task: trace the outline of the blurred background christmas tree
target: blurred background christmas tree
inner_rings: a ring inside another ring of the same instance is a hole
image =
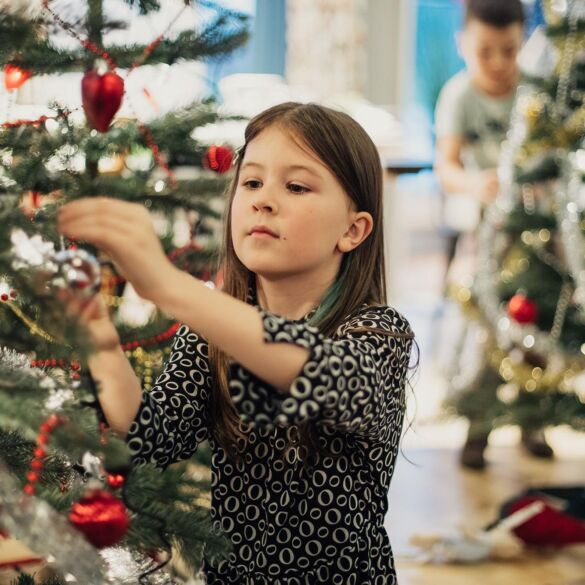
[[[247,41],[247,17],[207,0],[163,2],[143,0],[77,2],[33,0],[0,2],[0,59],[6,91],[0,104],[0,332],[0,552],[7,538],[28,548],[18,563],[48,564],[56,575],[37,580],[48,583],[171,583],[167,574],[156,570],[176,551],[191,574],[201,566],[204,544],[210,554],[224,549],[223,541],[210,530],[207,474],[201,463],[175,466],[162,474],[150,468],[131,469],[125,444],[111,434],[98,413],[94,387],[83,366],[89,349],[84,332],[58,299],[64,293],[85,296],[103,294],[119,329],[124,349],[147,391],[158,373],[178,325],[137,296],[108,260],[80,242],[63,241],[55,231],[55,212],[65,201],[99,194],[142,203],[152,211],[154,223],[171,261],[214,286],[217,280],[215,264],[223,192],[234,153],[229,145],[197,141],[198,132],[219,120],[216,103],[194,91],[201,73],[196,61],[222,58]],[[156,31],[136,24],[155,14]],[[32,578],[22,575],[18,584],[32,583]]]
[[[546,27],[537,29],[529,41],[530,64],[516,99],[515,113],[499,168],[501,190],[494,204],[487,209],[480,228],[478,274],[472,287],[457,290],[456,295],[469,319],[469,325],[460,337],[450,375],[452,390],[451,406],[454,411],[474,420],[484,419],[487,432],[497,426],[512,424],[536,430],[555,425],[569,425],[578,430],[585,430],[585,6],[580,0],[550,1],[544,2]]]

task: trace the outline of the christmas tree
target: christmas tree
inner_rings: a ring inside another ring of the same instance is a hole
[[[510,132],[500,160],[500,194],[486,212],[479,233],[479,270],[472,288],[460,288],[456,294],[474,330],[476,358],[472,367],[459,358],[451,374],[453,411],[473,419],[484,419],[487,432],[498,425],[517,424],[524,429],[535,430],[554,425],[568,425],[578,430],[585,430],[585,181],[585,5],[580,0],[544,1],[546,28],[537,30],[529,42],[531,66],[518,93]],[[456,352],[460,356],[471,336],[462,335]]]
[[[91,346],[77,317],[68,313],[62,297],[103,295],[119,330],[123,346],[146,390],[150,389],[179,325],[136,297],[109,260],[81,242],[64,241],[57,233],[54,222],[59,206],[75,198],[102,195],[143,203],[152,213],[166,251],[173,262],[211,284],[215,277],[217,222],[233,153],[228,146],[203,144],[195,140],[197,129],[220,120],[213,99],[199,100],[157,117],[160,98],[143,85],[140,97],[128,89],[133,74],[144,67],[225,56],[247,40],[247,17],[207,0],[172,2],[174,14],[147,43],[109,41],[112,33],[122,31],[130,22],[117,16],[130,13],[133,18],[160,12],[158,0],[126,0],[113,16],[101,0],[71,3],[32,0],[28,2],[0,2],[0,57],[7,97],[0,127],[0,343],[0,544],[8,536],[26,545],[55,571],[44,583],[171,583],[167,574],[159,570],[175,553],[191,573],[201,566],[204,547],[208,554],[219,554],[226,548],[223,539],[209,528],[208,478],[191,464],[173,466],[162,473],[149,467],[132,468],[125,444],[110,432],[99,410],[95,387],[84,366]],[[13,115],[18,109],[16,94],[33,76],[79,71],[79,108],[49,103],[41,115],[28,118]],[[137,99],[146,97],[154,113],[144,122],[135,112]],[[178,30],[186,15],[196,12],[197,26]],[[32,576],[20,576],[18,584],[33,583]],[[69,45],[55,41],[68,36]]]

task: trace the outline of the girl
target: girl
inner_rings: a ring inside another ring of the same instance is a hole
[[[390,545],[384,526],[388,489],[394,468],[405,407],[405,382],[413,336],[406,319],[385,304],[382,222],[382,172],[377,150],[362,128],[347,115],[313,104],[285,103],[261,113],[249,123],[229,193],[223,261],[225,283],[223,292],[208,289],[203,283],[174,267],[165,257],[145,207],[99,197],[65,204],[59,215],[59,229],[65,236],[91,242],[108,253],[138,293],[184,324],[177,333],[167,365],[150,393],[143,393],[121,349],[117,332],[97,298],[81,310],[97,346],[88,366],[101,388],[99,398],[109,424],[126,439],[137,465],[150,462],[162,467],[191,456],[201,441],[208,439],[212,449],[212,519],[234,545],[228,559],[206,562],[205,572],[208,584],[394,584],[396,579]]]

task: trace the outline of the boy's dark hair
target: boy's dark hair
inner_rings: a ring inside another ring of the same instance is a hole
[[[525,21],[525,17],[524,8],[521,0],[466,0],[465,19],[465,24],[467,24],[472,20],[477,20],[483,23],[499,28],[503,28],[517,23],[523,25]]]

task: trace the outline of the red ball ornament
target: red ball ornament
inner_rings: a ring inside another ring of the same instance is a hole
[[[85,73],[82,80],[82,103],[89,125],[93,128],[101,132],[106,132],[114,116],[120,107],[124,91],[124,82],[122,78],[115,73],[111,71],[101,75],[95,70],[90,70]]]
[[[69,514],[69,520],[95,547],[100,548],[111,546],[119,542],[126,535],[129,525],[129,517],[126,507],[123,502],[111,494],[101,489],[89,490],[78,502],[73,505]]]
[[[32,72],[22,69],[16,65],[6,64],[4,68],[4,85],[8,91],[14,90],[19,88],[32,76]]]
[[[204,167],[214,171],[219,174],[223,174],[229,171],[233,162],[234,154],[231,148],[227,146],[216,146],[214,145],[209,147],[204,157],[203,162]]]
[[[509,316],[519,323],[524,324],[530,324],[536,321],[538,314],[538,308],[535,302],[529,299],[524,294],[516,294],[508,301],[508,312]]]

